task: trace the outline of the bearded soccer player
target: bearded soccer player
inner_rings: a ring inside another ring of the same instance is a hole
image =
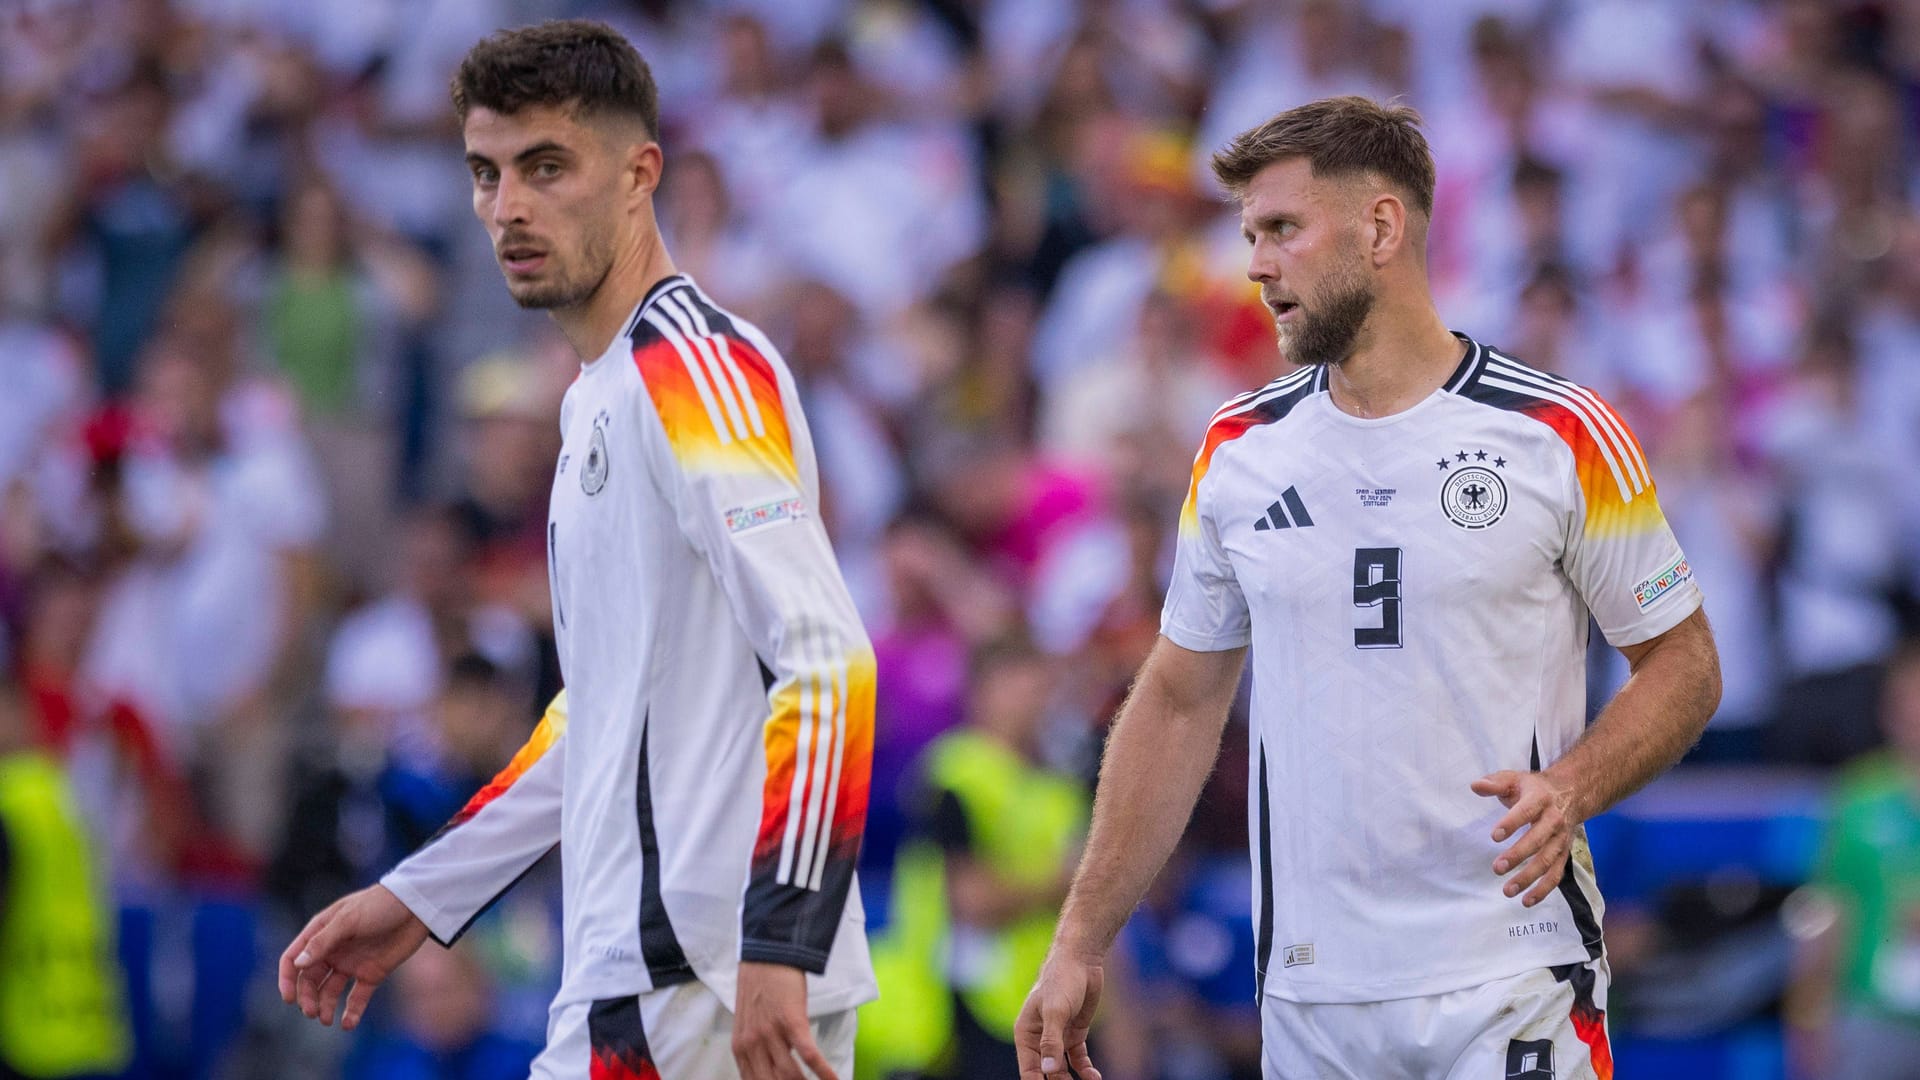
[[[548,310],[583,362],[560,410],[564,441],[553,481],[548,537],[553,617],[567,689],[511,764],[437,836],[380,881],[320,912],[289,946],[280,963],[280,992],[312,1018],[356,1026],[374,988],[429,936],[447,944],[548,849],[563,848],[564,978],[533,1075],[542,1080],[737,1076],[752,1080],[848,1077],[856,1006],[875,997],[854,873],[869,786],[874,658],[820,522],[815,459],[790,372],[760,330],[718,307],[674,266],[657,229],[651,198],[663,172],[655,89],[645,63],[628,43],[599,23],[557,22],[490,36],[468,53],[453,83],[475,206],[518,304]]]
[[[1286,111],[1231,141],[1212,165],[1239,205],[1250,265],[1295,372],[1227,403],[1212,419],[1193,469],[1159,639],[1121,711],[1105,755],[1089,843],[1017,1036],[1023,1079],[1098,1076],[1085,1045],[1108,947],[1177,841],[1212,762],[1245,658],[1252,657],[1250,822],[1264,1075],[1268,1078],[1609,1078],[1602,906],[1581,824],[1665,771],[1698,737],[1719,699],[1718,659],[1688,564],[1663,518],[1642,449],[1618,414],[1595,394],[1447,328],[1430,300],[1425,251],[1436,174],[1413,110],[1340,97]],[[1631,665],[1631,678],[1587,728],[1585,655],[1590,617]]]

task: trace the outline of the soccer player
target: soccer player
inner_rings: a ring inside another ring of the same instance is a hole
[[[326,1024],[344,997],[343,1027],[356,1026],[374,988],[429,936],[447,944],[556,842],[563,853],[564,975],[534,1076],[546,1080],[673,1077],[836,1078],[850,1074],[855,1007],[875,997],[854,876],[869,779],[875,661],[819,519],[815,457],[790,373],[761,331],[716,306],[673,264],[656,227],[652,197],[662,173],[655,85],[642,58],[602,24],[555,22],[489,36],[470,51],[453,82],[476,213],[488,230],[510,292],[521,306],[548,310],[583,362],[560,410],[564,441],[553,483],[547,535],[554,621],[567,688],[517,756],[441,833],[376,884],[319,913],[287,948],[279,969],[281,995]]]
[[[1641,449],[1616,412],[1588,390],[1541,372],[1446,327],[1434,309],[1424,271],[1435,171],[1414,111],[1348,96],[1294,108],[1233,139],[1212,165],[1240,206],[1252,277],[1273,314],[1283,354],[1303,368],[1218,410],[1194,465],[1158,640],[1118,717],[1105,757],[1089,841],[1044,967],[1022,1013],[1017,1046],[1025,1080],[1097,1075],[1085,1045],[1108,947],[1175,844],[1211,765],[1245,657],[1252,656],[1250,821],[1264,1074],[1267,1078],[1610,1077],[1602,906],[1581,824],[1661,773],[1699,736],[1720,695],[1717,657],[1688,565],[1663,518]],[[1584,658],[1590,615],[1631,664],[1632,677],[1586,729]]]

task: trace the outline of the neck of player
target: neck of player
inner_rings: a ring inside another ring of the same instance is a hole
[[[1384,290],[1346,360],[1331,367],[1328,384],[1334,406],[1351,415],[1369,420],[1391,416],[1411,408],[1445,385],[1464,357],[1465,347],[1449,330],[1426,295],[1409,296],[1397,306]]]
[[[601,285],[586,302],[574,307],[552,310],[552,317],[583,363],[591,362],[605,352],[633,310],[656,284],[678,271],[657,229],[649,227],[633,243],[623,244]]]

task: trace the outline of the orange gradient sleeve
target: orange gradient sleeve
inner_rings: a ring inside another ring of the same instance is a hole
[[[1256,428],[1276,422],[1312,392],[1311,373],[1296,373],[1252,394],[1242,396],[1222,407],[1211,419],[1191,468],[1189,490],[1180,515],[1175,551],[1175,562],[1162,612],[1161,633],[1174,644],[1192,651],[1219,651],[1248,645],[1251,635],[1250,611],[1230,560],[1203,505],[1207,481],[1215,469],[1223,449]]]
[[[1257,411],[1221,416],[1210,424],[1191,470],[1189,490],[1181,512],[1179,527],[1183,536],[1198,530],[1198,497],[1201,484],[1211,468],[1216,451],[1223,445],[1236,439],[1267,420]]]
[[[568,722],[564,690],[549,706],[527,740],[503,768],[468,800],[443,829],[452,829],[464,824],[510,789],[536,764],[543,759],[564,734]]]
[[[760,807],[743,906],[741,959],[823,971],[850,890],[864,829],[870,781],[875,683],[874,653],[842,579],[818,511],[810,448],[778,356],[758,331],[746,331],[692,290],[669,292],[644,317],[650,332],[636,337],[634,357],[665,441],[656,465],[688,540],[704,555],[765,672],[765,711],[757,718],[765,760],[762,789],[751,794]]]
[[[1690,566],[1662,511],[1641,444],[1618,413],[1590,391],[1581,391],[1576,407],[1549,401],[1534,401],[1524,411],[1553,430],[1570,452],[1572,508],[1562,566],[1610,643],[1616,646],[1639,644],[1671,629],[1700,606],[1702,599]]]
[[[465,932],[475,918],[559,842],[561,803],[568,711],[565,691],[553,699],[528,739],[499,773],[478,791],[432,838],[380,880],[423,922],[436,940],[449,945]]]
[[[750,342],[734,341],[658,337],[636,347],[635,360],[675,457],[683,468],[696,473],[768,474],[796,486],[798,479],[791,434],[773,366]],[[719,362],[721,346],[729,363]]]

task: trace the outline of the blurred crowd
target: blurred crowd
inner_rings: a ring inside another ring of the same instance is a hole
[[[1084,804],[1065,797],[1053,864],[996,872],[986,805],[940,787],[925,766],[959,733],[982,733],[1085,796],[1106,722],[1154,637],[1175,520],[1204,423],[1218,403],[1285,370],[1245,266],[1238,224],[1205,169],[1209,152],[1274,111],[1331,93],[1400,97],[1422,110],[1439,169],[1430,274],[1451,325],[1604,393],[1637,428],[1719,635],[1727,694],[1697,760],[1830,768],[1876,749],[1886,665],[1916,626],[1920,520],[1920,6],[1811,0],[5,0],[0,3],[0,653],[28,744],[60,761],[109,888],[137,1076],[467,1078],[523,1076],[557,978],[556,874],[545,865],[450,954],[431,948],[405,968],[364,1037],[301,1029],[273,998],[264,963],[308,914],[425,840],[519,744],[558,685],[543,558],[545,499],[573,357],[543,317],[514,308],[475,221],[445,85],[465,49],[494,28],[557,15],[603,18],[634,40],[660,82],[667,172],[656,206],[674,258],[719,302],[762,324],[795,370],[819,452],[826,518],[880,658],[873,802],[862,872],[879,940],[896,911],[895,861],[943,851],[948,920],[1000,930],[1057,907]],[[1124,940],[1110,1075],[1194,1080],[1258,1075],[1245,836],[1246,741],[1237,725],[1187,838]],[[1616,658],[1595,652],[1595,702],[1624,675]]]

